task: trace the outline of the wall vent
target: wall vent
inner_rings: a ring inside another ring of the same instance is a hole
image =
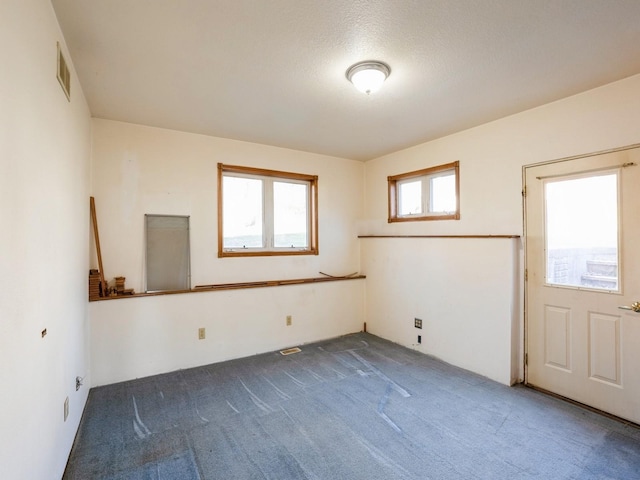
[[[291,348],[283,350],[280,351],[281,355],[288,355],[301,352],[301,349],[297,347],[292,347],[294,348]]]
[[[70,72],[61,50],[59,42],[57,44],[57,78],[68,100],[70,101]]]

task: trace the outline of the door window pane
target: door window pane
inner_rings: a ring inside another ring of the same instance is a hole
[[[308,189],[306,184],[280,182],[274,181],[273,186],[274,220],[274,246],[282,248],[305,248],[309,245],[307,236],[308,228],[308,214],[307,210],[308,200]]]
[[[259,179],[225,176],[223,180],[223,218],[224,222],[223,229],[224,234],[223,241],[224,248],[260,248],[264,246],[263,239],[263,182]]]
[[[613,291],[619,291],[618,218],[618,173],[608,173],[595,176],[558,180],[549,180],[545,183],[546,261],[546,280],[547,284]]]

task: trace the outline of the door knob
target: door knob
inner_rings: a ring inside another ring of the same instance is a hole
[[[621,306],[618,308],[626,310],[631,310],[635,312],[640,313],[640,302],[635,302],[630,305],[632,306]]]

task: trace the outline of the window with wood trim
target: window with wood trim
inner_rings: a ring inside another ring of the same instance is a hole
[[[218,163],[218,257],[285,255],[301,255],[318,254],[318,176],[285,172],[223,164]]]
[[[456,162],[388,177],[389,222],[421,221],[430,220],[456,220],[460,219],[459,198],[459,161]]]

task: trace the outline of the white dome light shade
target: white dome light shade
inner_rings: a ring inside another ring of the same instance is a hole
[[[382,85],[391,72],[389,66],[381,62],[372,61],[358,63],[350,67],[346,72],[346,76],[358,90],[366,94],[370,94],[379,90]]]

